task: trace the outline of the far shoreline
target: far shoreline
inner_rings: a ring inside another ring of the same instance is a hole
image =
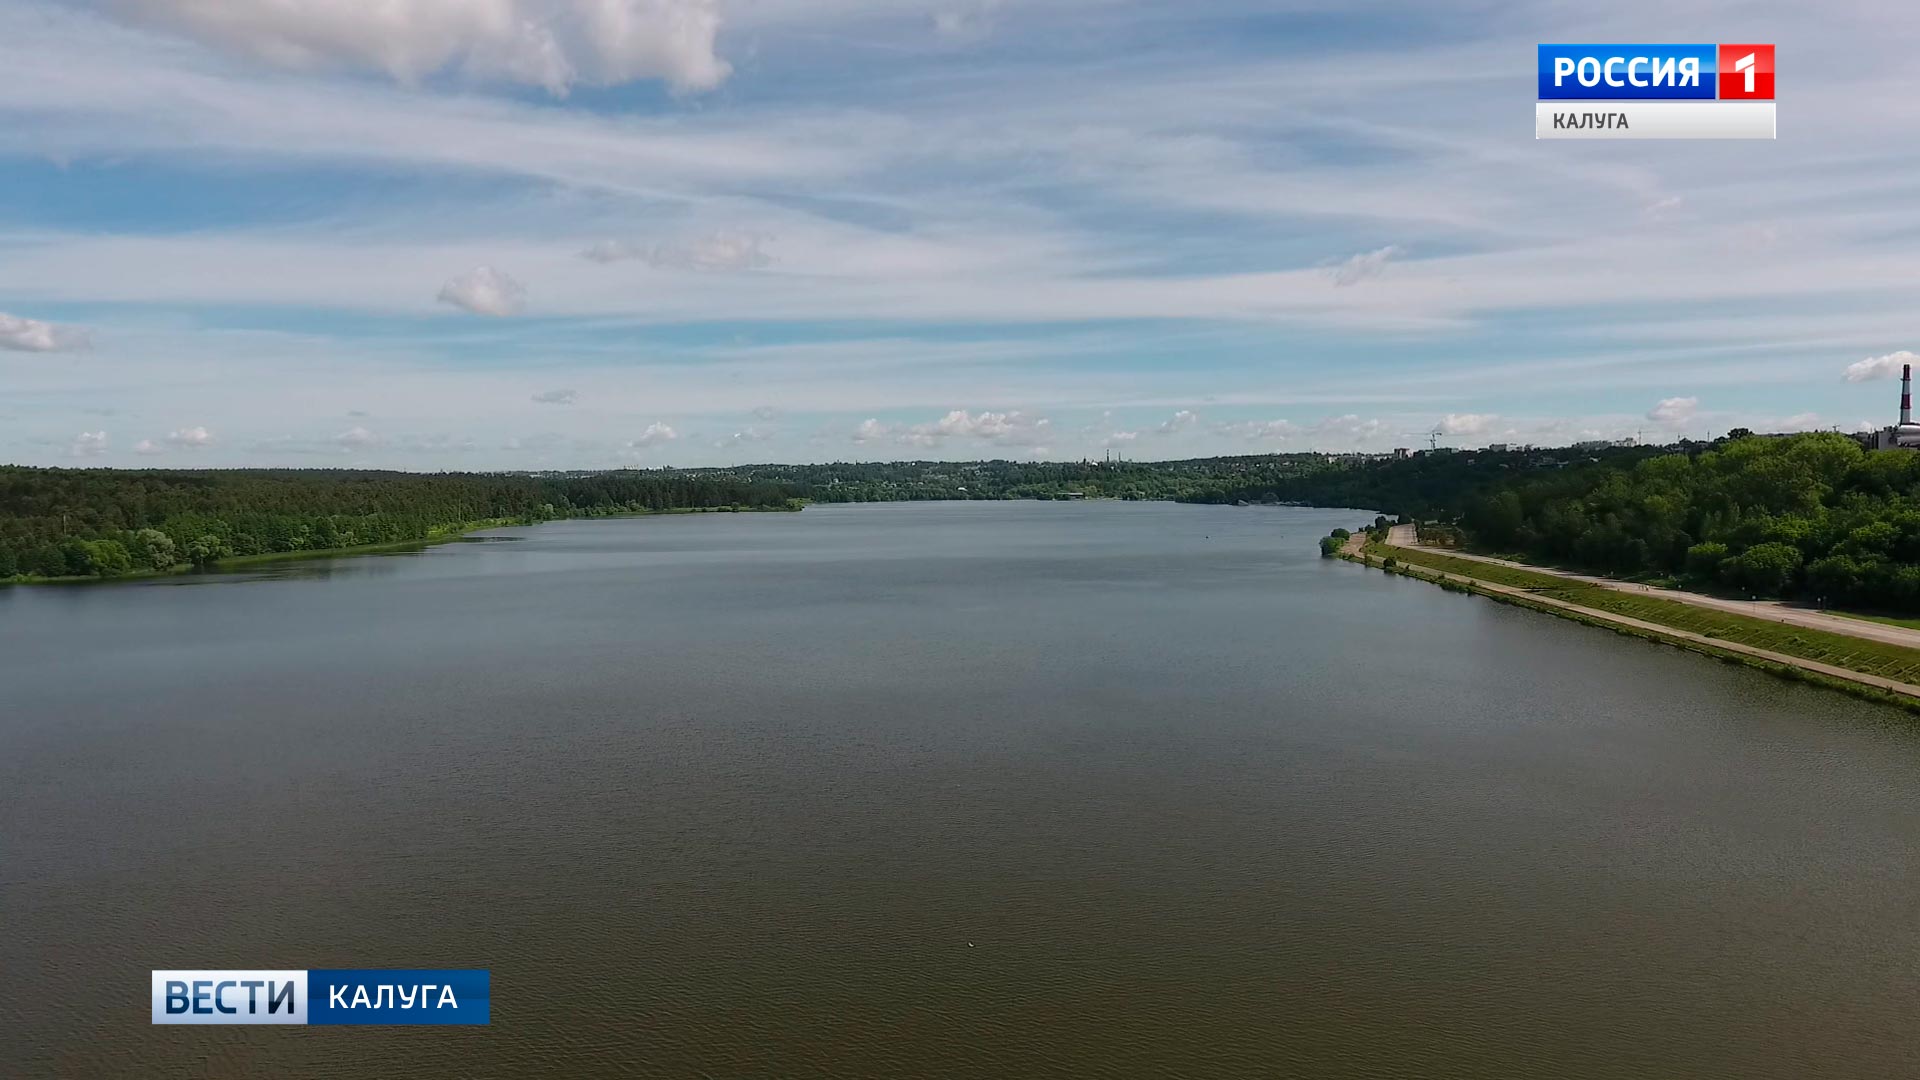
[[[421,550],[467,538],[475,533],[504,528],[530,528],[555,522],[702,514],[743,513],[798,513],[804,506],[778,507],[752,506],[726,506],[718,507],[685,507],[560,517],[537,521],[502,519],[464,523],[439,534],[423,538],[344,547],[259,553],[240,556],[230,556],[202,565],[183,562],[167,569],[144,569],[111,576],[73,575],[54,577],[19,575],[0,579],[0,586],[98,586],[200,574],[221,574],[261,565]]]

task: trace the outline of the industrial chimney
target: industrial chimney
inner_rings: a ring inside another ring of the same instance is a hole
[[[1903,365],[1899,424],[1904,428],[1912,424],[1911,399],[1911,364]]]

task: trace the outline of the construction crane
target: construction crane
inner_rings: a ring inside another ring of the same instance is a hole
[[[1455,437],[1450,434],[1442,431],[1437,427],[1431,430],[1400,433],[1404,437],[1424,438],[1428,440],[1430,450],[1437,450],[1440,439]]]

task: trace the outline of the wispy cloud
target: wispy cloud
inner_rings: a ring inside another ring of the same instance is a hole
[[[1910,303],[1888,284],[1920,277],[1920,254],[1888,241],[1920,227],[1920,148],[1876,136],[1912,120],[1897,35],[1848,36],[1846,27],[1885,23],[1871,0],[1781,11],[1776,34],[1802,42],[1795,107],[1822,119],[1791,133],[1793,154],[1758,174],[1720,146],[1597,146],[1577,159],[1515,142],[1506,108],[1532,44],[1565,20],[1538,6],[1450,14],[1448,34],[1410,37],[1388,66],[1346,20],[1311,20],[1284,32],[1255,0],[171,0],[0,6],[0,202],[30,208],[0,228],[0,356],[96,342],[83,363],[9,362],[9,389],[34,403],[2,438],[14,456],[58,459],[91,410],[194,418],[222,438],[197,461],[250,462],[251,447],[342,452],[329,432],[377,386],[382,438],[350,451],[398,466],[476,445],[461,462],[525,464],[533,449],[501,450],[534,387],[578,387],[553,464],[612,464],[654,417],[671,417],[686,464],[844,452],[849,432],[872,417],[875,453],[1090,453],[1128,434],[1185,454],[1253,447],[1374,448],[1436,417],[1493,418],[1472,438],[1576,437],[1586,431],[1633,433],[1651,402],[1739,383],[1752,415],[1713,412],[1712,423],[1891,411],[1855,382],[1898,373],[1889,351],[1911,329]],[[35,218],[36,198],[9,199],[35,168],[70,172],[89,205]],[[1596,41],[1666,15],[1652,0],[1625,0],[1587,17]],[[1014,409],[953,410],[952,402],[1020,402],[1025,425],[1052,430],[966,434]],[[205,199],[155,201],[139,194],[190,170]],[[1369,10],[1380,18],[1431,19],[1410,0]],[[426,318],[438,304],[513,320]],[[735,64],[751,77],[709,95]]]
[[[1396,245],[1388,245],[1374,250],[1353,255],[1331,268],[1330,275],[1336,286],[1350,286],[1379,275],[1386,269],[1388,263],[1402,254],[1402,249]]]
[[[583,258],[602,264],[637,259],[659,269],[703,271],[735,271],[761,269],[772,264],[773,258],[762,246],[771,238],[761,234],[724,231],[678,243],[638,244],[614,240],[600,241],[581,252]]]
[[[719,85],[731,70],[713,48],[720,21],[718,0],[487,0],[386,0],[374,7],[323,0],[106,0],[105,9],[143,24],[183,33],[207,44],[280,67],[309,70],[333,66],[376,70],[410,85],[449,68],[473,79],[533,85],[563,97],[574,84],[614,85],[646,78],[662,78],[681,90],[707,90]]]

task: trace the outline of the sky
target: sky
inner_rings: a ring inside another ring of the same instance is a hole
[[[1876,427],[1894,421],[1899,363],[1920,341],[1920,9],[1896,1],[1408,0],[0,0],[0,462],[73,466],[362,466],[433,470],[698,466],[780,461],[1194,456],[1442,445],[1707,437],[1729,431]],[[1534,141],[1534,45],[1560,41],[1774,42],[1778,48],[1778,141]]]

